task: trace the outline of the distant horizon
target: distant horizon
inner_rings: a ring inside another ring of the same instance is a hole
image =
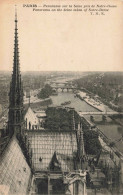
[[[92,72],[116,72],[121,73],[119,72],[123,73],[123,71],[111,71],[113,70],[109,71],[96,71],[94,70],[90,71],[92,70],[88,71],[75,71],[67,70],[69,71],[65,70],[66,71],[62,70],[45,70],[47,71],[43,70],[39,71],[35,70],[30,70],[26,71],[20,71],[21,73],[30,72],[39,72],[37,73],[42,72],[66,72],[64,73],[68,72],[77,73],[75,72],[79,73]],[[0,72],[10,72],[10,73],[13,71],[9,70],[0,70]]]

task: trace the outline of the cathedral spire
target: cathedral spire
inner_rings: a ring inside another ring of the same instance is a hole
[[[18,24],[17,15],[17,10],[15,6],[15,25],[14,42],[14,51],[13,68],[12,79],[10,85],[9,102],[9,111],[8,122],[8,126],[10,134],[14,134],[13,133],[17,134],[21,133],[21,129],[23,121],[23,86],[22,86],[20,70],[19,55],[18,37],[18,33],[17,22]]]
[[[13,65],[13,69],[12,82],[16,83],[14,84],[16,85],[14,86],[19,88],[20,86],[20,81],[21,83],[20,79],[20,75],[19,60],[19,53],[18,38],[18,33],[17,22],[18,24],[17,15],[17,9],[15,5],[15,29],[14,44],[14,56]]]

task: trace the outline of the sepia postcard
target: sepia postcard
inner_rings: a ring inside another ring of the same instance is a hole
[[[0,50],[0,195],[109,195],[119,195],[123,194],[123,0],[0,0],[0,41],[1,45]]]

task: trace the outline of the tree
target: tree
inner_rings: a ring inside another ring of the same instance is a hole
[[[42,88],[38,95],[38,98],[44,99],[50,97],[48,96],[52,95],[52,91],[53,93],[52,88],[50,85],[47,84],[43,87],[45,88]]]
[[[55,130],[72,130],[73,123],[72,116],[72,112],[74,112],[70,110],[70,111],[65,110],[67,109],[50,107],[48,108],[47,108],[46,112],[47,118],[45,122],[45,127],[46,129]],[[78,119],[79,117],[77,113],[75,111],[74,114],[76,124],[78,124],[79,119]]]
[[[102,147],[99,141],[98,137],[98,133],[93,130],[84,130],[84,135],[83,133],[84,136],[85,150],[87,154],[98,154],[100,151]]]

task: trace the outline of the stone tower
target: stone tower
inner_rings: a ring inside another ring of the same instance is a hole
[[[8,121],[8,125],[9,133],[12,137],[13,134],[19,135],[17,134],[21,134],[22,130],[23,120],[24,122],[23,113],[23,88],[21,79],[19,58],[19,53],[18,40],[18,36],[17,21],[18,23],[17,16],[17,12],[15,9],[15,24],[14,49],[14,50],[13,69],[11,82],[10,83],[9,101],[9,106]]]

